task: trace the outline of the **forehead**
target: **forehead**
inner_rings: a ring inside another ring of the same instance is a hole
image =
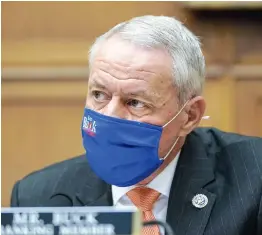
[[[115,37],[108,40],[101,44],[95,56],[93,63],[93,67],[98,66],[103,68],[108,72],[118,72],[117,76],[118,75],[123,75],[125,74],[129,76],[128,78],[133,77],[139,79],[141,75],[144,80],[147,76],[154,75],[152,74],[159,75],[171,80],[171,69],[172,64],[171,59],[168,53],[164,51],[159,49],[148,48],[144,48],[135,45],[130,42],[124,41],[119,38]],[[121,76],[118,78],[121,79]]]
[[[144,48],[136,46],[129,42],[114,38],[109,40],[101,45],[95,56],[95,57],[91,66],[89,85],[92,86],[98,82],[104,88],[112,93],[117,92],[125,94],[130,93],[136,94],[140,91],[139,96],[143,93],[143,96],[150,97],[151,100],[160,100],[156,102],[162,102],[169,97],[175,97],[174,95],[175,89],[173,85],[171,73],[171,59],[168,53],[160,49]]]

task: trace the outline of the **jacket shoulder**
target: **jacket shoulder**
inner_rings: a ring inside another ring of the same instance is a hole
[[[11,206],[36,206],[41,204],[44,199],[50,197],[53,191],[57,185],[60,180],[68,180],[66,179],[61,179],[65,177],[70,178],[80,169],[86,168],[86,171],[88,171],[88,165],[84,154],[80,156],[76,157],[61,162],[55,163],[46,167],[31,173],[20,180],[16,182],[12,192],[11,201]]]
[[[262,138],[253,136],[242,135],[237,133],[227,132],[220,130],[216,128],[207,128],[201,127],[203,128],[197,128],[194,132],[194,134],[200,137],[204,143],[205,144],[210,146],[212,145],[221,148],[242,144],[245,146],[245,144],[255,143],[256,146],[262,147]]]
[[[244,165],[248,162],[256,168],[258,172],[262,172],[262,138],[253,136],[240,135],[235,133],[225,132],[215,128],[198,128],[194,131],[194,135],[201,139],[202,143],[203,142],[207,152],[212,154],[210,156],[214,155],[221,160],[225,161],[228,156],[231,164],[237,164],[237,162],[242,162]],[[262,174],[258,177],[262,179]]]

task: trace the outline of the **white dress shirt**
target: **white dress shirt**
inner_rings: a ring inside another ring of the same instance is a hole
[[[154,205],[153,209],[153,213],[156,219],[157,220],[166,221],[167,210],[168,204],[169,195],[172,182],[177,164],[180,153],[177,154],[177,155],[162,172],[151,181],[147,186],[148,187],[157,191],[161,194],[159,198],[155,204]],[[112,188],[112,193],[114,206],[118,207],[131,206],[135,206],[127,196],[126,193],[137,186],[133,185],[135,186],[123,187],[118,187],[113,185]],[[160,230],[161,234],[164,234],[164,231],[161,227]]]

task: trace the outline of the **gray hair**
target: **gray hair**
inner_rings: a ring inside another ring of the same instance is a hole
[[[180,104],[184,103],[193,96],[201,94],[205,78],[205,60],[201,50],[201,46],[198,38],[191,32],[179,21],[172,17],[147,15],[147,16],[136,17],[128,21],[120,23],[96,39],[89,52],[89,65],[91,66],[95,56],[95,54],[101,44],[101,43],[115,35],[120,36],[121,39],[129,41],[139,46],[153,48],[159,48],[167,51],[171,57],[173,65],[172,72],[172,77],[176,88],[178,92],[178,98]]]

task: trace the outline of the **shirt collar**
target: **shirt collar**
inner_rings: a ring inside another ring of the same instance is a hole
[[[172,182],[177,164],[180,153],[180,151],[175,158],[170,162],[168,166],[166,166],[164,170],[151,181],[147,186],[148,187],[157,191],[168,198]],[[119,187],[112,185],[112,193],[114,205],[116,205],[118,202],[127,192],[136,187],[135,185],[126,187]]]

